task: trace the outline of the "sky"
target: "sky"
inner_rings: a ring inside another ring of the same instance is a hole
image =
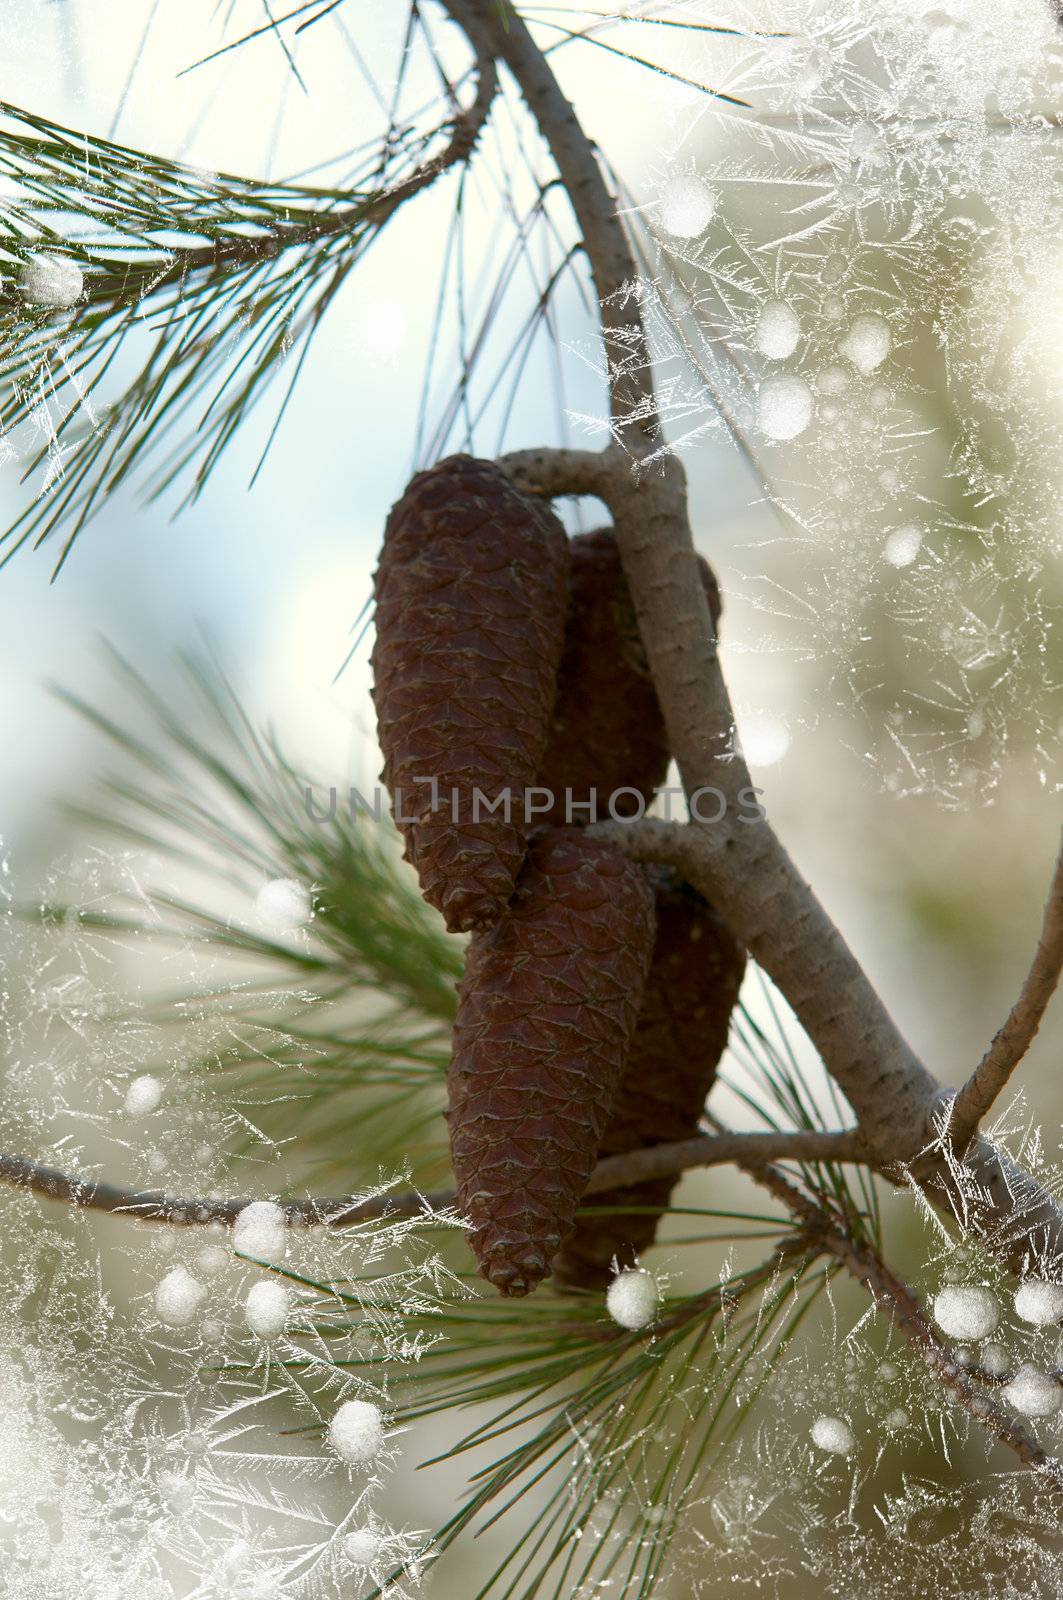
[[[398,217],[338,301],[304,374],[269,466],[251,493],[246,488],[258,441],[237,444],[196,505],[171,523],[172,504],[143,507],[132,492],[119,495],[90,527],[54,585],[50,549],[22,552],[0,575],[0,726],[7,755],[0,783],[0,832],[12,846],[39,836],[49,794],[81,783],[94,758],[83,734],[50,699],[49,679],[109,693],[98,641],[104,636],[142,670],[165,675],[175,650],[209,637],[251,707],[292,733],[311,767],[331,773],[350,765],[366,777],[374,765],[367,640],[336,682],[367,596],[387,508],[402,490],[411,452],[442,216],[430,195],[415,215]],[[308,34],[298,59],[309,91],[303,94],[268,38],[181,77],[180,69],[213,46],[212,7],[151,5],[130,0],[92,7],[74,1],[31,7],[0,0],[0,91],[6,100],[45,112],[56,120],[211,168],[272,177],[297,172],[364,134],[357,91],[364,89],[351,56],[326,43],[327,28]],[[593,124],[636,192],[661,157],[622,95],[595,93],[610,62],[589,50],[569,68],[572,91],[594,108]],[[732,446],[711,436],[692,471],[727,509],[742,517],[756,484]],[[652,108],[663,138],[671,105],[689,103],[689,91],[656,78]],[[16,462],[0,471],[0,512],[6,521],[23,503]],[[366,54],[388,23],[378,6],[357,21]],[[586,314],[572,293],[567,299],[574,341],[587,338]],[[532,376],[527,426],[532,428],[544,378]],[[482,212],[473,222],[481,245],[491,219]],[[620,63],[620,79],[641,85],[642,74]],[[578,391],[583,367],[578,358],[568,363]]]

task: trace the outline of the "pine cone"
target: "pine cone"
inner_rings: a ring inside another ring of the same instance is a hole
[[[385,763],[382,776],[393,798],[407,858],[416,868],[424,897],[441,911],[451,932],[486,928],[502,913],[524,858],[528,828],[524,820],[524,790],[536,777],[546,743],[562,647],[567,588],[568,550],[564,530],[548,508],[517,493],[495,463],[454,455],[416,476],[390,513],[376,579],[376,644],[373,652],[374,696]],[[486,809],[508,793],[511,814]]]
[[[664,782],[670,757],[664,722],[645,654],[613,529],[605,528],[571,540],[570,595],[556,701],[538,783],[555,797],[553,807],[542,819],[558,826],[566,822],[566,789],[574,806],[587,802],[594,787],[601,820],[605,819],[610,796],[624,787],[639,791],[646,805],[652,801],[655,787]],[[716,626],[722,608],[717,582],[704,558],[699,558],[700,575]],[[636,816],[641,809],[635,795],[620,795],[614,805],[615,816]],[[581,824],[593,820],[588,810],[572,810],[571,820]]]
[[[509,911],[496,926],[472,939],[461,986],[448,1081],[450,1141],[459,1208],[471,1224],[471,1243],[483,1275],[505,1295],[525,1295],[539,1283],[571,1226],[604,1133],[638,1012],[653,945],[653,896],[645,874],[610,846],[570,827],[536,836]]]
[[[693,1136],[727,1041],[729,1024],[744,973],[745,955],[724,923],[694,890],[662,871],[654,872],[657,925],[654,954],[635,1034],[610,1121],[599,1149],[599,1158]],[[601,1289],[609,1283],[614,1257],[621,1268],[631,1266],[654,1241],[659,1218],[653,1214],[616,1212],[580,1218],[553,1264],[553,1279],[562,1284]],[[592,1195],[587,1202],[597,1207],[667,1206],[677,1179],[667,1178]]]

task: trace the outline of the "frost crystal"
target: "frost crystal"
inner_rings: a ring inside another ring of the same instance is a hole
[[[222,1244],[209,1244],[201,1247],[196,1253],[194,1260],[196,1267],[202,1272],[209,1276],[213,1276],[224,1270],[228,1265],[231,1258],[229,1252]]]
[[[940,1291],[933,1301],[934,1317],[942,1331],[950,1338],[977,1341],[988,1337],[998,1326],[1000,1314],[997,1302],[989,1291],[979,1286],[949,1285]]]
[[[673,237],[696,238],[704,231],[715,214],[717,201],[716,193],[700,177],[690,175],[673,178],[661,191],[658,204],[658,218],[661,228]]]
[[[146,1115],[156,1110],[162,1100],[163,1084],[159,1079],[150,1075],[142,1075],[133,1080],[128,1086],[125,1097],[125,1111],[131,1116],[137,1117]]]
[[[286,1285],[274,1279],[265,1279],[254,1284],[249,1291],[245,1303],[245,1320],[252,1333],[262,1339],[270,1339],[278,1337],[283,1333],[292,1307],[292,1294]]]
[[[168,1326],[176,1328],[188,1326],[195,1318],[206,1295],[206,1288],[186,1268],[179,1266],[167,1273],[157,1286],[155,1294],[155,1309],[159,1320]]]
[[[606,1309],[615,1322],[627,1329],[634,1330],[647,1326],[655,1317],[659,1299],[659,1292],[653,1275],[643,1269],[631,1268],[620,1272],[609,1285],[606,1294]]]
[[[380,1534],[371,1528],[366,1527],[349,1532],[343,1540],[344,1553],[353,1566],[360,1568],[368,1568],[378,1561],[383,1552],[385,1543]]]
[[[740,738],[742,753],[748,764],[760,768],[774,765],[783,759],[790,747],[791,741],[790,730],[784,722],[774,717],[754,715],[743,717]]]
[[[1002,1345],[995,1343],[989,1343],[983,1348],[981,1364],[986,1373],[993,1377],[1002,1377],[1009,1371],[1010,1363],[1007,1351]]]
[[[801,333],[800,321],[794,309],[787,303],[779,300],[768,300],[758,314],[754,335],[754,343],[760,353],[770,359],[784,359],[793,353],[799,341]]]
[[[808,384],[796,375],[785,374],[765,380],[760,387],[757,399],[757,421],[762,433],[779,442],[797,437],[808,427],[813,412],[813,396]]]
[[[886,561],[894,567],[901,568],[911,565],[918,556],[923,540],[922,530],[914,525],[906,525],[891,532],[886,539],[883,552]]]
[[[821,1415],[814,1422],[810,1431],[812,1440],[815,1446],[822,1451],[843,1456],[853,1453],[856,1447],[856,1440],[850,1427],[843,1419]]]
[[[858,371],[866,376],[879,367],[890,353],[892,338],[889,326],[883,317],[876,313],[855,316],[839,346],[840,353],[847,358]]]
[[[1016,1293],[1014,1302],[1016,1315],[1024,1321],[1036,1327],[1046,1327],[1058,1322],[1063,1318],[1063,1286],[1042,1280],[1032,1279],[1023,1283]]]
[[[243,1208],[237,1216],[233,1231],[233,1248],[242,1254],[273,1264],[283,1262],[288,1246],[288,1230],[286,1214],[280,1206],[270,1201],[254,1201]]]
[[[371,1402],[360,1400],[353,1400],[342,1403],[329,1424],[329,1440],[337,1455],[350,1465],[367,1465],[374,1461],[384,1446],[384,1433],[383,1414],[378,1406]]]
[[[191,1479],[178,1472],[164,1469],[158,1476],[158,1488],[163,1500],[176,1512],[180,1514],[190,1511],[195,1501],[195,1484]]]
[[[1063,1389],[1057,1379],[1042,1372],[1031,1363],[1023,1362],[1015,1376],[1001,1392],[1012,1407],[1023,1415],[1035,1418],[1053,1416],[1063,1405]]]
[[[258,891],[255,902],[255,915],[259,923],[272,932],[291,932],[308,924],[313,918],[313,903],[309,890],[297,880],[289,878],[279,878],[268,882]]]
[[[69,309],[80,299],[84,290],[84,278],[80,267],[70,258],[49,253],[42,253],[29,256],[20,269],[18,278],[19,290],[25,302],[33,306],[57,309]]]

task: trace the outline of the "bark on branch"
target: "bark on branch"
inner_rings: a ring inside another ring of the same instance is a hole
[[[583,460],[589,475],[581,491],[602,496],[610,510],[647,657],[687,796],[713,789],[726,798],[725,817],[715,826],[691,825],[655,836],[652,822],[618,830],[628,847],[681,868],[694,886],[706,893],[787,999],[852,1106],[875,1164],[904,1170],[941,1210],[959,1217],[1019,1272],[1036,1260],[1063,1264],[1063,1213],[1049,1194],[981,1138],[968,1150],[963,1174],[940,1138],[926,1140],[940,1106],[941,1088],[904,1039],[873,985],[767,822],[742,824],[740,797],[752,785],[737,739],[733,711],[718,659],[715,635],[696,565],[682,465],[663,443],[632,252],[595,152],[522,18],[507,0],[441,0],[478,55],[493,57],[509,69],[551,153],[569,199],[600,300],[614,443],[600,458]],[[528,482],[538,469],[543,493],[579,492],[577,453],[524,452],[509,469]]]
[[[592,1194],[679,1174],[692,1168],[758,1160],[860,1161],[863,1141],[855,1130],[823,1131],[793,1131],[713,1134],[640,1149],[600,1161],[592,1175],[586,1193]],[[232,1223],[253,1197],[179,1197],[156,1191],[141,1191],[88,1177],[79,1177],[17,1155],[0,1153],[0,1182],[84,1209],[128,1216],[136,1220],[182,1226]],[[387,1191],[364,1200],[342,1195],[279,1200],[292,1223],[344,1226],[377,1218],[415,1217],[454,1210],[453,1192]]]
[[[1006,1021],[994,1038],[983,1059],[956,1096],[952,1105],[948,1130],[958,1150],[965,1149],[975,1131],[1006,1086],[1012,1074],[1030,1047],[1063,971],[1063,847],[1062,843],[1045,908],[1038,946],[1021,992]]]
[[[964,1368],[938,1336],[932,1323],[911,1287],[895,1274],[868,1241],[855,1239],[828,1211],[795,1187],[786,1175],[767,1161],[745,1160],[740,1163],[750,1176],[789,1209],[800,1226],[800,1237],[821,1252],[832,1256],[865,1291],[927,1368],[931,1375],[984,1431],[1014,1452],[1020,1461],[1048,1478],[1058,1490],[1063,1491],[1063,1466],[1048,1454],[1025,1425],[984,1394],[977,1386],[984,1375]]]
[[[931,1375],[984,1430],[1014,1452],[1025,1465],[1035,1468],[1063,1491],[1063,1467],[1051,1457],[1026,1426],[978,1389],[975,1377],[956,1361],[952,1352],[939,1341],[928,1316],[909,1285],[892,1272],[876,1252],[849,1239],[843,1231],[831,1229],[824,1235],[823,1243],[868,1294],[926,1366]]]

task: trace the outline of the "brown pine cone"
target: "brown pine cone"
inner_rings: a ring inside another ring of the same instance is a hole
[[[591,788],[596,790],[599,821],[607,818],[609,797],[622,788],[636,789],[647,806],[652,801],[655,787],[664,782],[670,757],[664,721],[646,658],[613,529],[606,528],[572,539],[569,606],[556,700],[538,782],[554,796],[554,804],[543,820],[558,825],[566,822],[566,789],[570,791],[573,807],[589,801]],[[717,582],[704,558],[699,557],[700,574],[715,625],[719,623],[722,606]],[[635,816],[641,808],[634,794],[619,795],[614,808],[615,816]],[[586,809],[572,810],[571,821],[581,824],[594,820]]]
[[[606,1127],[638,1012],[653,945],[653,895],[645,874],[612,846],[590,838],[580,829],[548,830],[535,838],[509,910],[500,922],[471,941],[459,997],[450,1070],[448,1122],[459,1209],[470,1223],[472,1247],[483,1275],[506,1295],[525,1295],[538,1284],[570,1229]]]
[[[563,527],[548,508],[519,494],[494,463],[454,455],[415,477],[390,513],[375,581],[377,640],[373,651],[374,695],[385,762],[383,775],[425,898],[441,911],[451,932],[486,928],[502,913],[524,859],[528,829],[524,819],[524,791],[536,777],[545,748],[563,640],[569,550]],[[509,794],[510,816],[486,809]]]
[[[699,1119],[727,1041],[731,1013],[736,1003],[745,967],[745,954],[728,929],[700,894],[663,871],[654,872],[657,927],[653,959],[634,1038],[599,1157],[691,1137],[697,1133]],[[614,1258],[621,1268],[630,1267],[653,1242],[660,1217],[652,1214],[615,1211],[610,1214],[580,1218],[552,1265],[557,1283],[603,1289],[611,1279]],[[605,1207],[667,1207],[677,1179],[665,1178],[589,1196],[587,1204]]]

